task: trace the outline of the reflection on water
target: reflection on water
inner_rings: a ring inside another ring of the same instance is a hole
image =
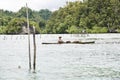
[[[57,37],[61,35],[62,34],[57,34],[59,35],[38,35],[36,36],[37,46],[37,68],[36,73],[30,72],[29,73],[28,66],[28,47],[27,36],[25,35],[7,35],[9,36],[4,35],[0,35],[0,64],[1,62],[0,69],[0,80],[120,80],[120,66],[119,68],[120,62],[120,44],[116,42],[120,41],[119,36],[120,38],[120,34],[110,34],[110,36],[107,35],[109,34],[99,35],[94,35],[92,34],[86,37],[77,36],[71,35],[62,35],[63,39],[66,40],[95,40],[95,44],[66,44],[42,45],[41,42],[56,41],[57,41]],[[31,47],[31,50],[33,54],[33,47]],[[32,40],[31,38],[31,46],[33,45]],[[17,67],[21,66],[20,67],[20,68]]]

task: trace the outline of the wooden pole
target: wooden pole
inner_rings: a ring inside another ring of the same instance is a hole
[[[31,70],[31,54],[30,47],[31,49],[30,44],[30,36],[29,23],[28,15],[28,11],[27,2],[26,4],[26,8],[27,20],[27,24],[28,36],[28,46],[29,58],[29,70]]]
[[[33,69],[35,73],[36,65],[36,46],[35,33],[35,27],[33,25],[33,39],[34,51],[33,64]]]

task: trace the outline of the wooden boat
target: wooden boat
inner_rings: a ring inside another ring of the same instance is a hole
[[[72,42],[66,43],[68,42],[58,43],[57,42],[51,43],[52,42],[48,43],[50,42],[44,42],[41,44],[94,44],[96,42],[94,41],[87,41],[81,42],[75,41],[77,42]]]

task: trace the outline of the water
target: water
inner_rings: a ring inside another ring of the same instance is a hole
[[[49,35],[43,34],[45,35],[36,35],[37,51],[37,60],[36,73],[31,72],[29,71],[28,58],[28,47],[27,36],[25,35],[0,35],[0,80],[120,80],[120,34],[100,34],[80,35],[76,34],[68,35],[67,34]],[[96,44],[62,44],[46,45],[42,45],[41,42],[56,42],[58,37],[58,36],[62,36],[64,41],[67,40],[72,40],[70,41],[77,40],[94,40]],[[31,47],[32,57],[33,55],[33,51],[32,34],[31,36]],[[17,68],[20,66],[22,68]]]

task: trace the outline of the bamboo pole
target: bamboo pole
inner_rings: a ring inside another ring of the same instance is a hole
[[[36,65],[36,46],[35,33],[35,27],[33,25],[33,39],[34,51],[33,64],[33,69],[35,73]]]
[[[31,70],[31,54],[30,47],[31,49],[30,44],[30,35],[29,24],[29,20],[28,15],[29,17],[28,13],[28,9],[27,4],[26,2],[26,8],[27,20],[27,24],[28,36],[28,46],[29,58],[29,70]]]

